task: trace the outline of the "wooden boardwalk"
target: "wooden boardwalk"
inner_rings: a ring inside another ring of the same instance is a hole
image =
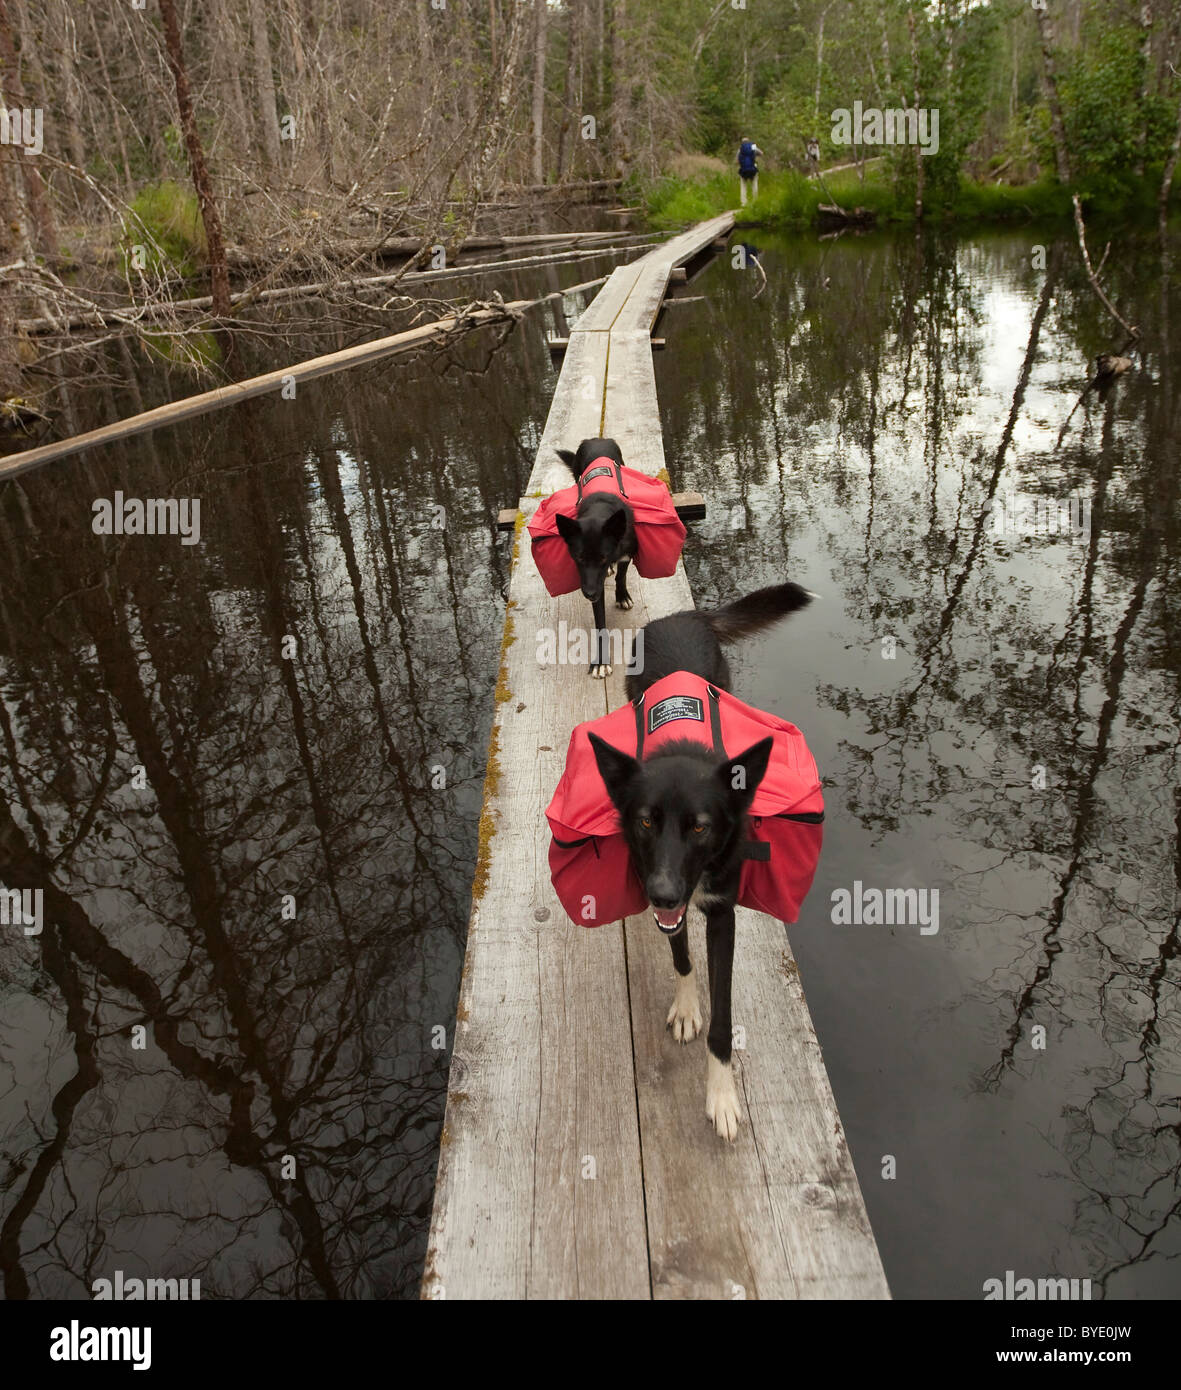
[[[746,1031],[746,1049],[734,1053],[744,1121],[732,1146],[719,1139],[704,1114],[705,1034],[683,1047],[664,1028],[675,980],[669,947],[646,914],[618,926],[585,929],[570,925],[550,885],[545,809],[560,776],[571,728],[624,703],[622,667],[607,681],[590,680],[581,666],[537,664],[537,630],[590,627],[589,606],[579,593],[551,600],[530,557],[527,534],[518,526],[473,903],[459,1005],[423,1293],[426,1298],[886,1298],[888,1289],[783,924],[739,908],[733,983],[733,1021]],[[649,338],[673,269],[731,230],[730,214],[695,227],[614,274],[575,325],[522,510],[528,516],[542,496],[571,483],[554,450],[600,434],[618,439],[628,465],[653,475],[665,466]],[[693,604],[682,565],[671,579],[647,581],[628,575],[635,608],[623,614],[608,601],[608,624],[633,628]],[[704,970],[704,926],[695,910],[688,926],[696,965]]]

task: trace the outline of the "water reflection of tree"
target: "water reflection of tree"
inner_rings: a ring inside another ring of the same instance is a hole
[[[1026,863],[1058,864],[1051,899],[1018,958],[992,976],[998,1004],[1009,1016],[999,1057],[980,1079],[982,1089],[997,1090],[1015,1067],[1018,1047],[1047,1015],[1063,1025],[1091,1024],[1121,1061],[1118,1068],[1089,1070],[1094,1099],[1069,1110],[1056,1140],[1092,1201],[1079,1201],[1078,1238],[1105,1252],[1096,1282],[1141,1257],[1177,1213],[1178,1130],[1174,1094],[1128,1085],[1128,1041],[1159,1048],[1159,1015],[1142,1030],[1132,996],[1146,989],[1156,1001],[1176,951],[1176,920],[1166,927],[1154,961],[1144,962],[1145,943],[1162,931],[1159,911],[1129,912],[1114,893],[1095,895],[1089,874],[1114,854],[1124,873],[1150,886],[1162,871],[1159,835],[1176,851],[1176,826],[1155,825],[1136,847],[1121,822],[1131,813],[1144,829],[1143,810],[1121,796],[1115,782],[1128,779],[1132,758],[1120,749],[1118,770],[1109,766],[1119,745],[1117,721],[1129,701],[1125,685],[1134,678],[1147,754],[1163,751],[1156,737],[1175,724],[1175,709],[1153,729],[1145,706],[1164,693],[1151,670],[1133,670],[1132,641],[1148,611],[1149,591],[1169,566],[1162,551],[1167,530],[1175,539],[1173,441],[1177,424],[1168,392],[1160,392],[1142,424],[1144,458],[1135,459],[1116,442],[1113,401],[1107,400],[1098,458],[1083,444],[1076,460],[1094,479],[1091,533],[1082,582],[1058,641],[1046,616],[1018,601],[1007,604],[999,643],[996,626],[960,612],[967,598],[989,592],[983,502],[995,496],[1034,360],[1055,276],[1052,257],[1006,424],[990,468],[982,470],[966,552],[943,602],[929,620],[909,618],[914,640],[913,673],[899,692],[870,699],[842,692],[849,708],[859,709],[878,742],[852,808],[868,823],[883,826],[887,818],[863,809],[884,801],[893,808],[892,828],[937,806],[979,816],[979,801],[964,784],[974,775],[970,757],[951,770],[933,752],[931,737],[963,723],[965,749],[996,734],[998,715],[1008,716],[994,754],[1018,787],[1035,764],[1047,765],[1060,790],[1053,797],[1006,796],[991,804],[986,843]],[[1100,570],[1108,590],[1127,594],[1122,610],[1113,608],[1109,651],[1096,637],[1095,583]],[[965,680],[980,627],[992,652],[990,682]],[[1158,799],[1158,787],[1172,785],[1171,771],[1156,766],[1136,780],[1140,793]],[[882,748],[891,748],[898,779],[886,787],[877,772]],[[1122,506],[1108,498],[1111,479],[1124,474],[1133,483]],[[1083,629],[1071,671],[1059,669],[1078,625]],[[1064,977],[1059,968],[1068,950],[1077,963]],[[992,900],[1004,902],[1003,884],[992,883]],[[1119,1142],[1109,1132],[1114,1108]]]
[[[332,384],[210,420],[204,435],[159,435],[132,451],[97,455],[26,480],[0,497],[0,539],[20,559],[0,594],[0,735],[8,799],[0,814],[0,881],[46,890],[46,931],[24,949],[7,942],[0,969],[8,1027],[0,1056],[10,1078],[1,1101],[0,1271],[9,1297],[79,1294],[112,1270],[201,1279],[204,1296],[330,1297],[413,1294],[424,1247],[447,1065],[430,1032],[454,1018],[500,623],[505,544],[495,542],[487,507],[518,496],[526,436],[537,407],[513,370],[465,379],[455,394],[464,410],[406,409],[434,380],[401,370],[396,408],[380,371],[354,382],[342,406]],[[101,539],[89,534],[89,501],[120,488],[132,494],[202,496],[203,545],[188,550],[171,538]],[[132,1050],[129,1029],[149,1024],[148,1050]],[[512,425],[501,440],[486,428],[492,414]],[[433,788],[431,766],[443,759],[447,788]],[[130,789],[133,765],[146,769],[147,790]],[[296,898],[296,920],[281,916],[282,895]],[[281,655],[286,634],[298,637],[296,660]],[[282,1177],[282,1156],[296,1158],[295,1178]],[[431,527],[434,505],[445,507],[446,526]]]
[[[1031,274],[1027,245],[1010,257],[984,246],[908,248],[902,240],[866,251],[847,267],[830,255],[823,277],[806,245],[771,269],[773,335],[740,334],[742,369],[728,363],[726,387],[699,410],[684,387],[669,423],[675,456],[695,462],[709,449],[727,465],[691,475],[713,503],[738,499],[751,531],[704,530],[721,558],[698,562],[692,577],[707,600],[740,576],[797,575],[793,555],[820,536],[846,595],[853,642],[871,650],[888,633],[904,645],[896,687],[882,694],[831,682],[818,693],[853,726],[833,776],[846,810],[875,836],[902,835],[932,815],[965,857],[946,882],[961,926],[986,925],[1009,954],[980,989],[998,1023],[998,1059],[978,1081],[985,1092],[1023,1083],[1033,1022],[1096,1037],[1109,1062],[1080,1047],[1059,1049],[1070,1107],[1049,1126],[1048,1141],[1065,1155],[1078,1182],[1076,1238],[1101,1286],[1134,1263],[1176,1255],[1179,1171],[1177,957],[1177,607],[1169,581],[1177,553],[1176,446],[1179,425],[1169,334],[1170,283],[1162,275],[1157,310],[1144,302],[1145,251],[1123,258],[1116,292],[1136,300],[1151,364],[1100,403],[1098,437],[1092,423],[1054,457],[1052,440],[1078,389],[1068,367],[1107,345],[1104,326],[1070,248],[1051,246],[1045,274]],[[984,505],[1012,486],[1028,494],[1082,494],[1092,500],[1090,538],[1074,547],[1059,539],[997,540]],[[1009,402],[988,403],[979,354],[980,287],[1001,282],[1027,300],[1029,331]],[[1012,875],[1040,886],[1040,906],[1022,916]],[[758,392],[778,395],[774,425],[759,430]],[[722,276],[710,285],[740,322],[745,311]],[[1048,790],[1030,786],[1037,764],[1047,768]],[[787,336],[809,348],[785,351]],[[994,418],[991,440],[978,421]]]

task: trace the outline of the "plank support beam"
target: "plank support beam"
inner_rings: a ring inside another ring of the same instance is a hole
[[[546,345],[554,356],[563,355],[569,346],[570,339],[566,337],[548,337],[546,341]],[[653,350],[664,350],[666,346],[666,339],[662,337],[657,337],[650,340],[650,345]]]
[[[695,521],[704,519],[706,515],[706,503],[702,494],[690,491],[673,494],[673,503],[678,515],[682,521]],[[517,508],[508,508],[498,511],[497,530],[503,532],[514,531],[521,511]]]

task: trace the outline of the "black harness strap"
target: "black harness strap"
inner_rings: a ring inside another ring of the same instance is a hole
[[[722,738],[720,723],[719,693],[712,685],[707,686],[709,697],[710,723],[714,752],[724,759],[727,755]]]
[[[728,756],[725,749],[720,729],[720,698],[717,690],[711,685],[707,687],[709,692],[710,720],[714,752],[724,759]],[[747,839],[743,841],[740,852],[742,858],[757,861],[770,861],[770,846],[767,842]]]
[[[707,685],[711,735],[714,752],[721,758],[727,757],[722,736],[720,718],[720,699],[718,690],[711,685]],[[633,702],[636,724],[636,760],[642,760],[645,736],[646,714],[645,707],[646,691]],[[769,862],[771,857],[771,847],[768,841],[747,839],[742,842],[741,855],[742,859],[760,862]],[[821,824],[824,820],[824,811],[816,813],[780,813],[774,818],[809,824]]]

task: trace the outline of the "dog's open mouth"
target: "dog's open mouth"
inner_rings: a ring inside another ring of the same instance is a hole
[[[682,925],[687,905],[683,904],[675,909],[659,909],[653,906],[652,910],[656,923],[662,932],[669,935],[675,934]]]

